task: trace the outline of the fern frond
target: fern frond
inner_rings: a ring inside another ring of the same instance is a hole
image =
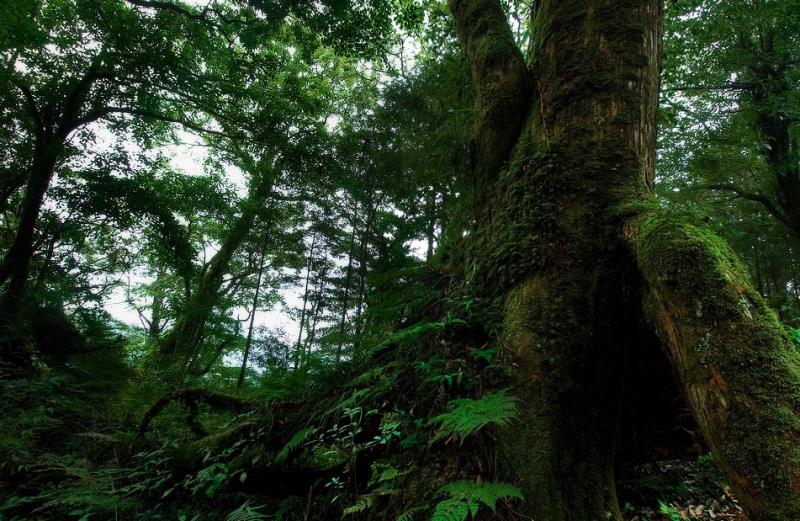
[[[371,478],[367,484],[371,486],[389,481],[391,481],[404,476],[412,472],[416,467],[412,466],[403,470],[398,469],[394,466],[383,463],[374,463],[372,466]]]
[[[345,516],[365,511],[372,507],[374,503],[376,498],[374,494],[367,494],[359,497],[354,504],[348,507],[343,510],[343,516]]]
[[[356,503],[348,507],[343,510],[343,516],[345,516],[356,513],[362,512],[371,508],[379,497],[389,495],[389,496],[398,494],[398,490],[394,489],[381,487],[370,493],[361,496],[357,499]]]
[[[413,343],[422,335],[429,332],[441,330],[454,325],[466,325],[466,321],[450,316],[448,316],[438,321],[430,322],[421,322],[400,330],[392,334],[372,349],[375,351],[379,351],[393,345],[407,346]]]
[[[397,517],[396,521],[414,521],[417,513],[424,511],[428,508],[428,504],[423,506],[418,506],[410,509],[404,512]]]
[[[470,435],[478,431],[487,425],[492,424],[500,426],[507,426],[517,418],[518,410],[517,405],[518,399],[507,395],[505,390],[494,393],[486,394],[480,400],[464,399],[451,400],[450,405],[450,411],[434,417],[428,423],[433,424],[439,424],[436,435],[432,438],[431,443],[453,435],[457,436],[463,442]]]
[[[474,517],[477,513],[479,505],[475,503],[468,502],[460,499],[451,498],[442,501],[438,503],[432,516],[431,521],[462,521],[466,520],[468,515]]]
[[[269,516],[259,511],[264,506],[253,507],[248,500],[238,508],[227,515],[225,521],[261,521],[266,520]]]
[[[286,444],[276,456],[275,460],[278,462],[284,461],[288,456],[302,445],[309,436],[317,430],[315,427],[308,427],[297,432]]]
[[[477,514],[482,504],[495,512],[498,499],[511,497],[522,499],[522,494],[519,489],[509,484],[501,482],[481,482],[457,481],[442,487],[441,492],[452,496],[438,503],[432,517],[432,521],[465,521],[469,515],[474,518]]]

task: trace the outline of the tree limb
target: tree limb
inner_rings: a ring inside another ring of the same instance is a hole
[[[628,222],[623,232],[645,283],[643,294],[645,315],[660,338],[700,429],[725,477],[751,520],[800,520],[800,446],[797,442],[800,422],[800,355],[773,312],[751,284],[731,249],[711,232],[657,210],[644,213]]]
[[[726,191],[734,193],[737,197],[759,203],[774,217],[791,230],[793,227],[791,220],[767,197],[761,193],[755,193],[744,191],[732,183],[716,183],[714,184],[706,185],[706,188],[711,190]]]
[[[509,156],[527,115],[528,99],[530,95],[530,75],[521,52],[514,40],[513,35],[499,0],[449,0],[449,6],[455,21],[457,32],[470,66],[476,94],[476,134],[474,159],[472,167],[475,183],[476,208],[481,209],[489,196],[488,189]]]
[[[10,82],[13,84],[23,93],[28,110],[28,111],[33,119],[37,129],[37,134],[41,134],[44,130],[44,123],[32,92],[29,86],[22,82],[12,77]]]
[[[754,87],[751,83],[743,82],[731,82],[718,85],[685,85],[670,87],[664,89],[665,92],[675,92],[698,91],[729,90],[741,91],[746,90],[750,90]]]
[[[206,134],[214,135],[227,138],[237,139],[243,136],[233,136],[226,133],[206,128],[202,126],[182,118],[139,109],[122,107],[103,107],[103,108],[92,110],[80,117],[75,119],[71,122],[70,129],[74,130],[84,125],[104,118],[113,114],[125,114],[170,123],[177,124],[187,129]]]
[[[138,429],[138,436],[141,437],[145,435],[152,420],[172,401],[180,401],[192,410],[198,403],[203,403],[217,410],[225,410],[241,412],[257,407],[257,403],[249,400],[207,389],[197,388],[187,388],[170,392],[157,401],[145,414]]]

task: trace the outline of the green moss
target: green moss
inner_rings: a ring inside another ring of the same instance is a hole
[[[800,357],[790,343],[776,317],[750,283],[741,264],[724,241],[702,228],[656,210],[641,215],[627,230],[640,269],[649,287],[646,311],[667,346],[705,436],[736,493],[751,510],[751,518],[783,521],[800,517],[800,447],[797,442],[800,432]]]

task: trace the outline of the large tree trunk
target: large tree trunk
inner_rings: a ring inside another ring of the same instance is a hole
[[[501,346],[516,368],[513,387],[522,404],[521,422],[499,436],[507,474],[521,486],[526,497],[526,512],[538,521],[575,521],[620,519],[613,469],[626,359],[642,353],[641,317],[645,315],[663,340],[700,427],[752,521],[799,519],[800,435],[800,357],[786,346],[780,327],[750,290],[740,305],[734,290],[749,287],[740,271],[723,268],[716,256],[718,239],[687,244],[680,222],[652,225],[651,209],[662,14],[661,0],[570,0],[536,2],[533,14],[532,71],[526,68],[498,0],[450,0],[450,6],[471,67],[477,98],[477,133],[474,162],[476,226],[469,238],[468,290],[502,315]],[[697,315],[696,303],[707,299],[710,312]],[[676,266],[657,261],[663,249],[663,258],[686,261]],[[697,250],[704,263],[687,260]]]
[[[53,175],[63,142],[57,141],[50,144],[44,144],[36,148],[36,158],[27,185],[21,211],[19,224],[12,245],[0,263],[0,285],[8,280],[8,285],[5,291],[3,306],[10,312],[16,311],[17,305],[25,287],[33,254],[33,243],[34,233],[45,195]]]
[[[3,296],[2,306],[6,312],[15,313],[25,289],[30,268],[30,263],[34,252],[33,241],[36,226],[45,196],[70,133],[77,128],[96,119],[85,119],[78,118],[87,94],[93,83],[100,78],[98,68],[104,57],[104,53],[100,53],[94,59],[83,75],[68,94],[58,114],[51,112],[49,116],[58,116],[53,122],[38,122],[33,161],[29,174],[21,210],[20,221],[11,247],[0,262],[0,284],[9,282]],[[44,112],[50,112],[54,108],[48,106]]]

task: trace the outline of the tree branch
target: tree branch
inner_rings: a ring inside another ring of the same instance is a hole
[[[774,217],[791,230],[793,227],[790,219],[767,197],[763,194],[744,191],[732,183],[717,183],[704,186],[711,190],[726,191],[734,193],[736,197],[759,203]]]
[[[449,6],[455,21],[456,29],[470,65],[476,96],[476,129],[475,152],[472,168],[475,181],[476,207],[482,209],[484,200],[489,197],[488,188],[508,158],[526,118],[529,94],[530,75],[521,52],[516,43],[499,0],[449,0]]]
[[[125,0],[130,4],[145,8],[160,10],[170,11],[190,19],[209,24],[213,27],[217,28],[217,25],[210,21],[206,15],[210,8],[210,4],[203,9],[201,13],[196,13],[171,2],[152,0]]]
[[[44,123],[40,112],[38,108],[33,94],[28,85],[12,77],[10,82],[13,84],[22,92],[25,99],[28,110],[36,125],[37,129],[37,134],[41,134],[44,130]]]
[[[662,89],[666,92],[704,91],[721,90],[735,90],[739,91],[752,89],[753,87],[751,83],[741,82],[732,82],[718,85],[688,85],[671,87]]]
[[[141,438],[146,433],[152,420],[172,401],[179,401],[191,407],[191,404],[201,402],[217,410],[231,410],[237,412],[243,412],[257,406],[255,402],[229,395],[206,389],[198,388],[188,388],[171,392],[165,395],[154,404],[147,412],[144,416],[138,430],[138,434]]]
[[[76,129],[84,125],[107,117],[114,114],[126,114],[159,121],[176,124],[188,129],[205,134],[209,134],[232,139],[240,139],[244,136],[233,136],[224,132],[209,129],[182,118],[162,114],[155,112],[132,108],[120,107],[103,107],[103,108],[92,110],[80,117],[73,120],[70,126],[70,130]]]

